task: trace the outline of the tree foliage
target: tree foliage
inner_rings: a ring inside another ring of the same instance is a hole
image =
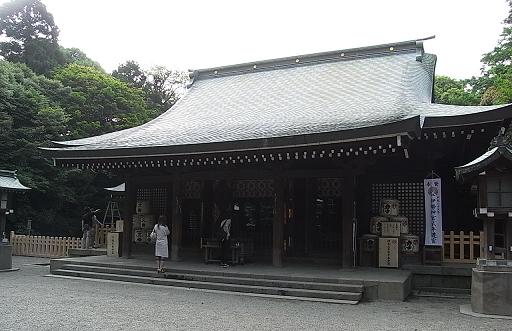
[[[84,52],[77,48],[68,48],[60,47],[60,50],[63,56],[65,64],[69,64],[73,63],[85,66],[89,66],[97,69],[103,71],[101,65],[97,62],[89,58]]]
[[[39,0],[14,0],[3,5],[0,9],[0,36],[4,39],[0,44],[0,56],[10,61],[24,63],[37,73],[48,73],[57,66],[64,63],[64,59],[62,54],[59,49],[58,42],[59,29],[55,24],[53,17],[46,9],[46,6]]]
[[[186,72],[175,70],[170,70],[163,66],[155,66],[148,70],[143,70],[136,61],[129,61],[120,65],[117,69],[113,71],[112,75],[132,86],[143,90],[149,107],[157,109],[162,112],[168,109],[180,98],[184,91],[188,80],[188,76]]]
[[[435,101],[442,104],[465,105],[478,105],[480,100],[479,96],[470,88],[468,80],[459,80],[455,79],[445,76],[436,76],[435,81],[434,87]]]
[[[71,64],[56,70],[52,77],[71,89],[70,96],[61,100],[61,104],[71,118],[68,130],[68,138],[73,138],[96,135],[142,124],[155,116],[155,112],[147,108],[142,91],[131,87],[127,84],[96,68],[75,64]]]
[[[130,60],[118,66],[118,68],[112,72],[112,76],[124,82],[133,87],[142,89],[145,85],[147,77],[144,71],[140,68],[139,64],[135,61]]]
[[[84,177],[77,175],[78,170],[62,171],[52,166],[38,148],[57,138],[65,133],[70,118],[61,106],[57,97],[68,97],[72,91],[59,82],[35,74],[25,65],[0,60],[0,142],[0,156],[0,169],[17,169],[22,182],[32,188],[31,192],[18,196],[18,207],[14,216],[9,219],[10,228],[18,230],[27,219],[35,220],[34,227],[37,232],[70,235],[78,230],[76,221],[82,202],[78,197],[82,196],[91,199],[91,192],[98,191],[91,185],[97,177],[83,172]]]
[[[139,125],[156,116],[163,110],[149,100],[145,73],[139,68],[140,80],[138,85],[136,75],[129,76],[128,69],[114,76],[105,73],[99,64],[77,48],[63,48],[58,43],[59,30],[55,24],[52,17],[40,0],[17,0],[4,4],[0,9],[0,56],[5,59],[0,61],[0,150],[0,169],[16,169],[22,183],[32,188],[30,192],[18,196],[16,213],[8,217],[8,229],[22,231],[27,219],[31,219],[35,233],[55,235],[76,235],[80,233],[80,214],[84,206],[93,206],[101,208],[104,203],[103,187],[120,183],[108,174],[100,172],[95,173],[83,170],[55,168],[38,147],[47,146],[52,141],[86,137]],[[151,90],[168,93],[168,85],[163,85]],[[166,102],[174,98],[165,97]]]

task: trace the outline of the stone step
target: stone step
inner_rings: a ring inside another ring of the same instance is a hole
[[[311,282],[283,280],[277,280],[229,276],[223,275],[211,275],[197,274],[190,270],[186,272],[176,272],[173,268],[161,276],[169,279],[173,279],[189,281],[197,281],[217,283],[234,284],[271,287],[283,287],[287,288],[330,291],[345,292],[363,293],[364,288],[362,285],[329,283],[317,282]],[[155,277],[155,271],[119,268],[112,267],[69,264],[62,267],[62,269],[68,270],[85,271],[101,273],[118,274],[123,274],[135,276],[144,276]]]
[[[424,292],[439,293],[452,294],[471,295],[471,289],[461,288],[455,288],[449,287],[451,288],[441,287],[427,287],[423,286],[425,287],[418,287],[416,290]]]
[[[108,254],[106,248],[93,248],[85,249],[79,248],[75,248],[73,249],[69,249],[68,252],[69,256],[72,257],[95,256],[104,255]]]
[[[264,274],[234,271],[233,268],[226,272],[224,269],[220,270],[189,269],[177,268],[167,263],[167,270],[176,273],[204,275],[232,277],[251,278],[271,280],[277,280],[303,282],[310,282],[336,284],[353,285],[363,286],[363,282],[361,280],[353,279],[345,279],[329,278],[306,276],[301,276],[285,274]],[[99,262],[81,261],[77,260],[75,261],[63,263],[67,264],[91,266],[102,267],[112,267],[130,270],[141,270],[153,272],[155,271],[155,266],[145,266],[125,264],[112,264]],[[53,263],[59,260],[51,260],[52,264]],[[58,266],[59,269],[62,266]]]
[[[281,287],[258,286],[237,284],[232,284],[185,280],[175,279],[170,279],[163,277],[159,277],[155,274],[152,276],[135,276],[123,274],[111,274],[107,273],[83,271],[62,269],[52,271],[53,274],[65,276],[87,278],[111,280],[139,283],[203,289],[242,293],[248,293],[270,295],[285,298],[286,297],[324,299],[329,300],[334,303],[344,303],[357,304],[361,299],[363,293],[313,290]]]

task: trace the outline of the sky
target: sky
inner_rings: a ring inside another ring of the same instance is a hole
[[[109,72],[127,60],[135,60],[145,68],[155,65],[163,65],[171,69],[198,69],[319,52],[336,50],[416,39],[435,35],[436,39],[424,42],[425,50],[438,56],[436,74],[462,79],[480,74],[482,54],[491,51],[497,43],[503,28],[502,21],[507,16],[508,8],[505,0],[336,0],[293,1],[283,0],[234,1],[224,0],[183,0],[179,1],[147,0],[43,0],[60,29],[60,44],[66,47],[78,47]]]

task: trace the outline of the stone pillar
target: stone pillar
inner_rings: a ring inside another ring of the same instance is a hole
[[[355,208],[355,178],[353,174],[345,176],[343,180],[342,195],[342,255],[341,263],[343,268],[349,268],[353,267],[354,254],[353,247],[353,223],[355,216],[354,212]]]
[[[3,270],[11,270],[12,268],[12,246],[3,244],[0,243],[0,271]]]
[[[137,188],[133,182],[130,178],[126,178],[125,183],[126,203],[124,207],[124,218],[122,238],[122,257],[130,258],[132,254],[132,244],[133,240],[132,235],[133,230],[132,227],[132,222],[136,207],[136,202]]]
[[[181,187],[181,183],[179,179],[175,177],[172,183],[172,212],[171,235],[171,261],[180,261],[180,250],[182,246],[182,229],[183,221],[182,210]]]
[[[285,180],[281,179],[274,179],[274,187],[275,191],[274,196],[274,205],[273,228],[273,239],[272,260],[273,266],[278,267],[282,267],[283,261],[283,240],[284,222],[285,184]]]

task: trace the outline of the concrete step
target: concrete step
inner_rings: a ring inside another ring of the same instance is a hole
[[[358,292],[345,292],[318,290],[301,289],[282,287],[259,286],[236,284],[220,283],[190,280],[171,279],[163,277],[165,275],[150,274],[143,276],[139,276],[124,274],[118,274],[98,272],[84,271],[63,268],[52,271],[53,274],[64,276],[111,280],[139,283],[171,286],[232,292],[245,293],[261,294],[284,298],[301,298],[321,300],[328,300],[332,303],[343,303],[356,304],[362,299],[362,293]]]
[[[85,249],[79,248],[75,248],[73,249],[69,249],[68,253],[70,257],[92,256],[106,255],[107,253],[106,248],[93,248]]]
[[[243,272],[238,272],[231,269],[228,272],[223,269],[219,270],[189,269],[182,269],[168,264],[167,267],[168,272],[187,274],[219,276],[231,277],[250,278],[272,280],[279,280],[301,282],[308,282],[351,285],[357,285],[362,286],[363,284],[362,280],[352,279],[344,279],[328,278],[305,276],[300,276],[285,274],[263,274]],[[151,266],[145,266],[125,264],[113,264],[97,262],[83,261],[78,260],[71,262],[67,262],[60,264],[56,264],[59,260],[51,260],[52,268],[61,268],[62,265],[69,264],[86,266],[107,267],[112,267],[129,270],[141,270],[153,272],[155,271],[155,267]]]
[[[317,282],[310,282],[287,280],[278,280],[221,275],[207,275],[193,272],[189,270],[186,272],[177,272],[171,269],[162,276],[168,279],[172,279],[190,281],[196,281],[218,283],[256,286],[273,287],[279,287],[299,289],[342,292],[363,293],[364,288],[362,285],[329,283]],[[69,264],[62,267],[65,270],[86,271],[90,272],[114,274],[122,274],[136,276],[148,276],[152,277],[156,274],[154,271],[119,268],[112,267]]]

